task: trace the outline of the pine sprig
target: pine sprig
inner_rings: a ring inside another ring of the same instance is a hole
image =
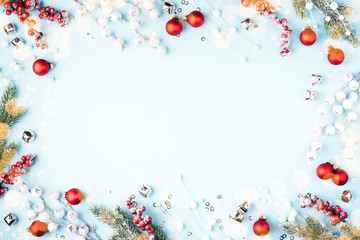
[[[293,0],[293,4],[296,14],[301,18],[306,18],[307,14],[306,3],[311,2],[316,9],[321,12],[324,17],[324,28],[328,35],[334,40],[339,40],[341,37],[356,47],[360,44],[359,37],[356,30],[350,23],[346,18],[346,16],[350,15],[352,11],[351,7],[341,2],[337,2],[337,7],[334,11],[330,6],[330,4],[336,1],[328,0]],[[330,21],[326,21],[326,17],[330,17]],[[344,18],[342,19],[338,16],[343,16]]]
[[[165,240],[167,239],[167,235],[163,229],[158,226],[154,224],[152,224],[152,227],[154,231],[153,234],[155,235],[155,239],[158,240]]]
[[[343,223],[340,225],[340,229],[343,234],[349,237],[349,239],[354,240],[360,240],[360,229],[354,226],[350,223],[346,222],[348,223]]]

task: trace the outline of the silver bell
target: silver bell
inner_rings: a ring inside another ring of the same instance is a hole
[[[313,85],[317,84],[322,83],[322,76],[320,75],[312,74],[310,80],[312,85]]]
[[[175,8],[175,5],[173,3],[169,2],[164,2],[163,9],[162,7],[163,12],[165,12],[169,14],[172,14]]]
[[[24,45],[24,41],[18,37],[15,37],[15,38],[11,40],[11,44],[15,47],[18,48]]]
[[[144,184],[138,192],[142,195],[142,196],[146,198],[147,197],[151,194],[152,190],[149,186],[145,185]]]
[[[16,32],[16,30],[15,26],[11,23],[4,25],[3,28],[6,34],[9,35],[10,35]]]
[[[316,98],[316,92],[311,90],[306,90],[304,96],[305,100],[315,100]]]
[[[252,204],[249,204],[246,200],[244,203],[239,206],[238,205],[238,209],[236,213],[232,218],[234,220],[240,223],[242,223],[245,218],[245,216],[246,212],[250,209],[251,205]]]
[[[35,133],[33,131],[29,130],[25,130],[23,133],[22,139],[27,143],[33,142],[35,138]]]
[[[253,23],[251,19],[249,18],[247,18],[241,22],[241,26],[246,30],[248,30],[253,27],[255,28],[259,26],[258,25]]]

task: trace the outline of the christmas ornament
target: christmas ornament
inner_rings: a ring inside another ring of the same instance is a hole
[[[23,133],[22,140],[23,140],[27,143],[33,142],[35,138],[35,133],[33,131],[29,130],[25,130]]]
[[[10,41],[13,46],[18,49],[19,48],[24,45],[24,41],[18,37],[16,37]]]
[[[150,196],[151,192],[152,194],[152,189],[148,186],[147,185],[143,185],[141,189],[138,191],[142,196],[146,198],[146,197]]]
[[[9,136],[10,132],[10,126],[8,124],[4,123],[0,123],[0,140],[4,140],[5,139]]]
[[[316,98],[316,92],[311,90],[306,90],[304,94],[305,101],[306,100],[315,100]]]
[[[28,229],[28,233],[29,231],[33,236],[37,237],[41,237],[46,234],[47,230],[48,232],[47,224],[38,220],[35,220]]]
[[[250,209],[251,205],[252,204],[249,204],[246,200],[244,203],[238,206],[238,209],[236,213],[232,218],[234,220],[240,223],[242,223],[245,217],[246,212]]]
[[[346,203],[350,202],[351,201],[353,197],[351,192],[348,190],[346,190],[342,192],[341,196],[341,200]]]
[[[11,23],[4,25],[3,30],[4,28],[5,33],[8,35],[10,35],[16,32],[16,30],[15,26]]]
[[[342,50],[341,50],[337,48],[332,47],[334,46],[329,46],[328,51],[328,60],[331,64],[335,65],[339,65],[344,61],[345,57],[345,56]]]
[[[348,180],[348,175],[346,171],[341,169],[337,169],[337,171],[336,169],[332,177],[333,184],[334,183],[339,186],[342,186],[346,184]]]
[[[250,7],[252,3],[252,0],[241,0],[241,2],[242,6],[246,7]]]
[[[187,14],[184,18],[184,21],[189,23],[192,27],[198,28],[198,27],[202,26],[205,20],[204,15],[199,11],[192,11],[188,16]]]
[[[166,30],[169,35],[174,36],[178,36],[182,31],[182,24],[177,16],[174,16],[172,19],[167,22],[166,26]]]
[[[321,179],[323,180],[327,180],[333,177],[334,171],[333,165],[330,163],[324,163],[319,165],[316,171],[317,176]]]
[[[320,84],[322,81],[322,76],[320,75],[312,74],[310,80],[312,85]]]
[[[17,219],[13,213],[10,213],[4,217],[4,220],[7,225],[10,226],[15,222],[17,221]]]
[[[270,229],[270,226],[266,220],[266,217],[262,216],[261,216],[258,221],[255,222],[253,226],[253,230],[256,235],[261,237],[265,236],[269,233]]]
[[[73,205],[77,205],[84,200],[84,197],[82,193],[79,189],[75,188],[73,188],[69,190],[65,193],[65,198],[68,202],[69,204]]]
[[[162,10],[164,11],[162,12],[165,12],[169,14],[172,14],[175,8],[175,5],[173,3],[169,2],[164,2]]]
[[[300,194],[298,196],[300,199],[300,207],[303,208],[310,207],[325,214],[330,217],[330,224],[334,226],[341,222],[344,222],[345,220],[348,216],[348,214],[341,209],[338,205],[334,206],[330,206],[330,202],[328,201],[324,201],[316,196],[311,194],[312,193],[309,193],[304,196]]]
[[[20,115],[18,114],[23,114],[26,110],[21,104],[19,100],[15,98],[11,98],[6,102],[5,109],[7,113],[13,116]]]
[[[302,44],[306,46],[310,46],[314,44],[316,41],[317,37],[315,32],[314,32],[310,26],[308,26],[301,32],[300,36],[300,40]]]
[[[249,18],[244,19],[241,23],[241,26],[246,30],[248,30],[253,27],[256,28],[258,27],[258,25],[253,23],[251,19]]]
[[[33,64],[33,69],[34,73],[40,76],[44,76],[45,75],[49,72],[52,67],[52,64],[49,62],[43,59],[37,59]]]

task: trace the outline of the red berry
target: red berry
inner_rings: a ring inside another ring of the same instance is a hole
[[[12,11],[11,13],[11,10],[7,10],[5,11],[6,15],[11,15]]]
[[[329,201],[325,201],[324,204],[324,205],[327,209],[330,205]]]
[[[345,212],[341,212],[340,215],[341,218],[344,219],[348,217],[348,214]]]

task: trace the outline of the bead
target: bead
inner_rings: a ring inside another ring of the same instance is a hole
[[[110,15],[110,17],[111,21],[116,22],[120,22],[122,20],[122,16],[119,12],[115,11]]]
[[[353,102],[349,99],[347,99],[343,101],[342,105],[345,110],[349,110],[352,109],[353,105]]]
[[[140,25],[141,24],[140,20],[136,18],[132,18],[129,22],[130,28],[133,29],[137,29]]]
[[[311,146],[311,150],[315,152],[319,151],[322,149],[322,145],[321,142],[317,141],[316,141],[312,143]]]
[[[325,102],[330,105],[334,103],[336,99],[335,98],[334,96],[326,96],[325,98]]]
[[[341,91],[338,91],[336,94],[336,99],[341,102],[345,100],[346,99],[346,95],[345,92]]]
[[[341,115],[343,112],[343,107],[339,105],[334,105],[336,106],[333,106],[332,110],[334,115],[337,116]]]
[[[325,129],[325,133],[330,136],[335,134],[335,127],[331,125],[328,125]]]
[[[354,112],[349,112],[347,115],[347,121],[351,123],[355,123],[357,121],[358,117],[358,115]]]
[[[351,80],[349,83],[349,88],[353,91],[357,90],[359,87],[359,82],[355,80]]]
[[[328,111],[328,108],[324,106],[320,106],[317,111],[317,112],[319,116],[323,116],[327,115]]]
[[[326,16],[325,19],[326,22],[330,22],[331,21],[331,17],[330,16]]]
[[[158,46],[156,49],[156,54],[159,56],[164,56],[167,52],[167,50],[165,46]]]
[[[149,14],[150,14],[150,18],[154,20],[158,19],[159,17],[160,19],[160,11],[156,9],[152,9]]]

